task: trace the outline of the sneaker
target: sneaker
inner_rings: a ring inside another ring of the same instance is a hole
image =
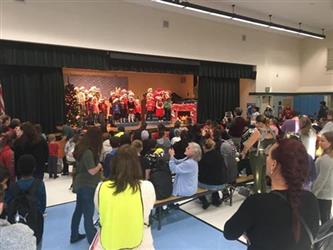
[[[210,205],[210,204],[208,201],[206,204],[206,202],[202,204],[202,207],[205,211]]]
[[[56,175],[52,178],[56,179],[60,176]]]
[[[72,237],[71,236],[70,241],[71,245],[73,243],[75,243],[85,238],[87,236],[84,234],[78,234],[78,236],[76,237]]]
[[[223,201],[220,200],[212,202],[212,205],[217,206],[215,207],[219,207],[222,203],[222,202]]]

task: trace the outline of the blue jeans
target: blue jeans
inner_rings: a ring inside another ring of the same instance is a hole
[[[94,210],[94,196],[95,188],[89,187],[80,187],[77,191],[76,207],[72,217],[71,228],[71,238],[77,238],[79,233],[79,227],[82,215],[83,215],[84,219],[84,226],[86,234],[87,239],[90,245],[91,241],[92,242],[95,235],[97,231],[95,227],[93,222]]]

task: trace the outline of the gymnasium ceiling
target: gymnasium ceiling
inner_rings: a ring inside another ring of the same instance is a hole
[[[235,13],[242,15],[269,21],[269,16],[271,13],[273,22],[278,23],[297,28],[299,23],[302,22],[302,29],[306,29],[317,33],[321,33],[323,28],[327,31],[333,31],[333,0],[237,0],[239,1],[231,0],[187,0],[192,3],[230,12],[232,12],[232,5],[235,4]],[[180,13],[187,15],[194,15],[203,18],[213,19],[209,16],[198,13],[195,13],[172,7],[167,6],[153,2],[150,0],[128,0],[127,1],[142,5],[150,6],[154,8],[163,9]],[[242,24],[238,22],[220,19],[219,21],[225,22],[237,25],[253,27],[252,25]]]

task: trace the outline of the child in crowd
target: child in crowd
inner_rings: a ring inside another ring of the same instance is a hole
[[[14,158],[14,153],[10,146],[10,145],[12,138],[13,137],[11,132],[9,132],[1,136],[0,141],[0,148],[1,146],[0,153],[0,164],[9,171],[10,176],[10,180],[13,184],[15,181],[16,177],[15,173]]]
[[[67,164],[72,166],[73,167],[72,172],[72,183],[69,189],[72,189],[74,181],[76,174],[76,167],[75,162],[76,162],[73,154],[75,149],[76,144],[77,144],[80,139],[80,134],[76,133],[71,139],[67,141],[64,148],[64,152],[66,157],[66,160]]]
[[[58,178],[57,171],[57,165],[59,148],[59,144],[57,143],[56,142],[56,138],[54,134],[49,134],[48,138],[49,144],[48,142],[49,153],[48,164],[49,174],[49,178],[51,178],[53,177],[54,179]]]
[[[8,196],[6,199],[8,202],[8,207],[7,211],[8,217],[8,221],[12,223],[21,222],[28,225],[32,229],[37,240],[38,249],[41,249],[41,244],[43,232],[44,224],[44,220],[43,215],[45,211],[46,207],[46,193],[44,183],[42,180],[34,178],[33,175],[34,170],[37,164],[35,159],[32,155],[26,154],[20,157],[18,161],[18,170],[21,176],[20,180],[8,190]],[[26,214],[22,215],[22,208],[29,208],[29,215],[32,214],[32,217],[27,216]],[[20,218],[28,217],[24,221]],[[19,217],[16,215],[19,214]]]
[[[25,225],[20,223],[16,224],[10,224],[7,220],[0,219],[0,250],[10,249],[21,250],[36,250],[36,240],[34,236],[33,237],[33,232],[29,227]],[[4,199],[5,191],[4,187],[0,184],[0,215],[2,214],[4,207]]]

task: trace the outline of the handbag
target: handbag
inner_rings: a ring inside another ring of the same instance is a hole
[[[104,249],[101,244],[100,239],[100,230],[97,230],[97,231],[93,240],[89,247],[89,250],[104,250]]]

